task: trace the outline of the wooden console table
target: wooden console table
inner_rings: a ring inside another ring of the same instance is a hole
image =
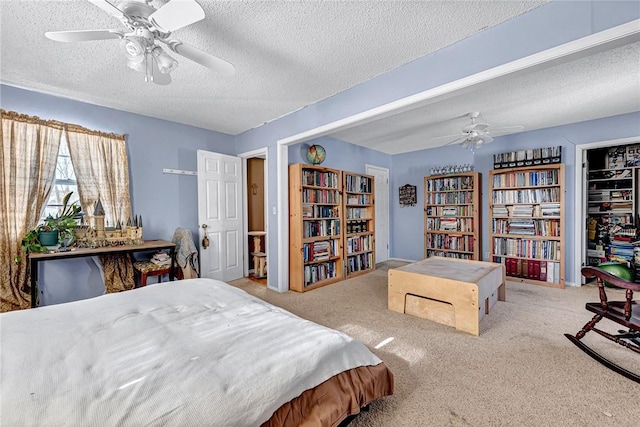
[[[41,261],[82,257],[100,255],[124,253],[131,254],[135,252],[149,251],[165,249],[169,249],[172,261],[169,276],[170,280],[173,280],[175,269],[175,250],[176,244],[165,240],[149,240],[139,245],[131,245],[113,246],[94,248],[72,248],[72,250],[65,252],[29,253],[31,277],[31,307],[36,308],[38,281],[38,263]]]

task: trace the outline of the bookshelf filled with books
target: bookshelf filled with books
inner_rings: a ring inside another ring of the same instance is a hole
[[[480,237],[480,174],[476,171],[456,174],[428,176],[424,178],[424,257],[439,256],[464,259],[480,260],[480,250],[481,246]]]
[[[351,277],[372,271],[375,267],[375,240],[374,180],[372,176],[353,173],[344,171],[343,176],[344,206],[345,218],[345,232],[344,255],[346,266],[346,279]]]
[[[343,280],[344,259],[343,254],[343,231],[344,227],[343,212],[342,172],[340,170],[301,164],[291,164],[289,168],[289,207],[290,227],[289,286],[292,291],[303,292]]]
[[[490,171],[489,183],[490,187],[489,214],[491,223],[490,250],[492,261],[504,263],[507,276],[529,283],[554,287],[564,288],[565,277],[564,246],[565,237],[564,216],[565,191],[564,186],[564,164],[555,164]]]

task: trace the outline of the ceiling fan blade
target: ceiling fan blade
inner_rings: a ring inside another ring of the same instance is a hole
[[[431,138],[432,141],[443,139],[448,139],[456,137],[458,139],[463,137],[467,137],[467,134],[465,133],[457,133],[455,134],[439,136]]]
[[[123,12],[112,4],[105,0],[87,0],[96,6],[100,8],[111,15],[117,18],[121,19],[125,18]]]
[[[205,17],[204,9],[194,0],[172,0],[150,15],[148,19],[154,26],[166,32],[171,32],[184,27],[201,20]]]
[[[466,135],[465,134],[464,136],[457,138],[445,144],[446,145],[452,145],[462,143],[467,140],[468,140],[468,136]]]
[[[234,74],[236,70],[234,66],[228,62],[207,53],[190,45],[183,43],[177,40],[168,40],[164,43],[174,52],[225,76],[229,76]]]
[[[46,32],[45,35],[49,39],[60,42],[75,42],[88,41],[112,39],[120,39],[125,35],[121,32],[116,30],[71,30],[69,31],[58,31]]]
[[[463,131],[466,132],[478,131],[479,132],[486,130],[489,126],[488,124],[482,123],[472,123],[474,124],[467,125],[463,127]]]

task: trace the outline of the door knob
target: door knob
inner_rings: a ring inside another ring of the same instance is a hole
[[[206,223],[201,225],[204,231],[204,236],[202,240],[202,245],[203,249],[205,249],[209,246],[210,242],[208,237],[207,234],[206,230],[208,226]]]

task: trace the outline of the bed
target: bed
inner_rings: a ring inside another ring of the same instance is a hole
[[[209,279],[190,279],[159,284],[85,300],[1,314],[1,416],[3,425],[124,425],[296,426],[301,425],[336,426],[374,400],[393,393],[393,376],[381,360],[358,341],[342,333],[305,320],[225,283]]]

